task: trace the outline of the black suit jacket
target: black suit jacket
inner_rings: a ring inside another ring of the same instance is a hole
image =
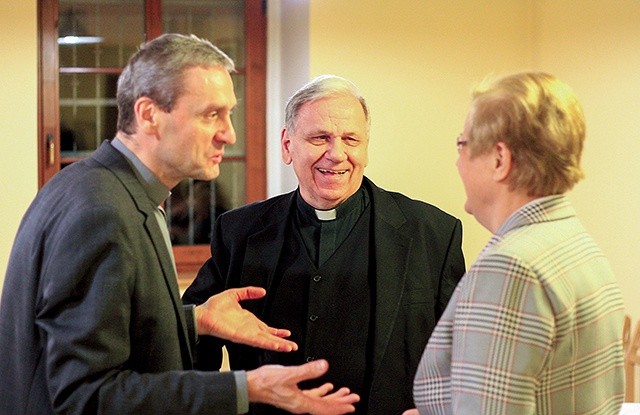
[[[0,305],[0,414],[90,414],[237,413],[234,374],[202,373],[184,370],[192,368],[191,347],[175,273],[161,230],[153,214],[154,208],[125,158],[106,142],[89,158],[65,168],[40,191],[25,215],[18,231],[10,258]]]
[[[457,283],[466,270],[461,249],[462,226],[459,220],[431,205],[379,188],[365,177],[364,184],[370,191],[373,222],[372,234],[375,247],[375,309],[373,358],[371,371],[372,379],[367,413],[380,415],[399,414],[404,410],[413,407],[412,392],[413,378],[425,346]],[[228,212],[220,216],[216,222],[211,246],[212,258],[203,266],[198,275],[183,297],[183,301],[197,304],[226,288],[253,285],[269,289],[283,245],[284,237],[291,210],[295,208],[295,191]],[[251,348],[226,343],[229,351],[232,369],[249,369],[256,365],[256,353]],[[207,358],[198,363],[199,367],[210,369],[220,367],[219,343],[211,339],[201,339],[198,356]],[[242,304],[261,318],[265,299]],[[349,350],[344,350],[344,360],[349,359]],[[342,361],[331,361],[329,365],[340,365]]]

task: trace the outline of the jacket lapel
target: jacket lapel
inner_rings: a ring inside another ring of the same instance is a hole
[[[374,378],[385,354],[402,301],[407,273],[408,256],[413,243],[412,237],[400,229],[406,221],[404,215],[395,202],[390,196],[365,178],[365,182],[371,190],[375,262],[375,283],[376,287],[374,347],[373,352],[373,374]]]
[[[242,282],[246,285],[252,282],[257,283],[266,288],[268,293],[272,284],[280,255],[284,246],[285,234],[295,199],[295,191],[282,197],[262,213],[261,220],[263,227],[257,232],[248,237],[245,258],[243,265],[242,275],[246,278]],[[256,270],[264,273],[264,270],[268,270],[268,274],[257,275]]]
[[[371,190],[372,200],[373,234],[375,239],[372,243],[375,255],[375,283],[376,287],[375,310],[375,337],[373,363],[373,372],[375,376],[386,351],[402,301],[407,273],[408,256],[413,243],[411,236],[400,229],[406,222],[404,215],[392,198],[366,178],[364,178],[365,185]],[[242,280],[243,286],[252,283],[265,287],[269,291],[281,252],[284,247],[284,239],[288,221],[295,199],[295,191],[283,197],[262,213],[263,228],[248,238],[242,273],[247,279]],[[258,275],[254,270],[268,270],[268,275]]]
[[[168,251],[167,245],[154,213],[155,206],[153,206],[125,157],[105,141],[94,154],[95,159],[113,172],[130,194],[137,208],[145,217],[145,228],[153,245],[162,270],[163,278],[171,297],[180,332],[179,336],[182,347],[181,351],[184,364],[186,368],[192,368],[192,362],[188,331],[178,287],[176,269],[174,265],[172,253]]]

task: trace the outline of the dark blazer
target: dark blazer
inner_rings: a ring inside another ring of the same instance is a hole
[[[398,414],[413,406],[412,389],[414,375],[425,346],[457,283],[465,271],[464,259],[461,249],[462,226],[459,220],[431,205],[379,188],[365,177],[364,184],[370,191],[373,222],[372,234],[375,244],[375,315],[371,389],[369,394],[368,413],[381,415]],[[251,285],[265,287],[268,295],[278,259],[282,250],[285,231],[289,223],[290,212],[295,206],[295,191],[225,213],[216,222],[211,246],[212,258],[203,266],[198,275],[183,297],[184,302],[200,304],[210,296],[227,288]],[[227,343],[232,369],[251,369],[256,363],[255,352],[249,348]],[[212,369],[219,367],[218,342],[203,337],[200,342],[198,355],[202,358],[197,367]],[[242,304],[261,318],[264,299]],[[340,365],[341,361],[329,361],[330,365]],[[344,359],[349,359],[349,351],[345,350]]]
[[[202,373],[184,370],[192,368],[191,347],[174,269],[159,226],[153,215],[154,208],[125,158],[108,143],[104,143],[90,158],[73,164],[56,175],[38,194],[25,215],[17,234],[9,262],[0,309],[0,414],[115,414],[212,413],[237,414],[234,374]]]

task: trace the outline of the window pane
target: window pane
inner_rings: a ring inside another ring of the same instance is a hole
[[[220,48],[234,60],[238,68],[243,67],[245,62],[244,39],[244,0],[163,0],[162,6],[163,12],[163,24],[164,32],[172,32],[186,34],[194,34],[200,37],[207,39]]]
[[[71,42],[59,39],[59,103],[62,167],[91,154],[103,140],[114,137],[117,121],[116,87],[120,71],[145,39],[145,0],[59,0],[59,34],[63,36],[68,34],[87,35],[97,38],[90,43]],[[156,0],[162,3],[162,16],[150,16],[162,19],[162,31],[196,35],[209,40],[224,51],[234,60],[237,70],[232,76],[238,104],[231,115],[236,133],[236,144],[226,147],[220,177],[210,182],[186,180],[174,188],[166,206],[172,241],[175,245],[209,244],[212,221],[221,213],[246,204],[246,125],[245,12],[245,0]]]
[[[227,156],[242,157],[246,156],[246,138],[245,127],[246,119],[245,76],[234,74],[232,77],[235,93],[237,101],[237,105],[234,109],[231,118],[236,134],[236,142],[232,145],[225,146],[225,153]]]
[[[226,211],[246,204],[245,170],[246,142],[245,125],[246,119],[244,67],[245,63],[244,14],[244,0],[162,0],[163,31],[194,35],[209,40],[215,45],[219,47],[234,60],[238,73],[232,75],[238,104],[233,113],[232,120],[236,133],[236,144],[225,147],[225,160],[221,165],[221,174],[216,180],[209,182],[186,180],[174,188],[166,206],[173,245],[209,244],[212,221],[220,214]]]
[[[62,73],[59,78],[60,92],[60,133],[62,158],[75,158],[85,156],[90,152],[96,149],[103,140],[114,138],[117,120],[117,106],[115,98],[118,74],[68,74]]]
[[[221,173],[218,179],[212,181],[184,180],[175,187],[165,205],[172,244],[177,245],[209,244],[210,240],[210,235],[212,228],[212,221],[219,215],[229,210],[245,204],[245,163],[241,161],[231,161],[221,163]]]
[[[107,0],[98,2],[93,0],[59,0],[59,61],[61,67],[123,68],[128,59],[145,39],[144,24],[144,0]]]

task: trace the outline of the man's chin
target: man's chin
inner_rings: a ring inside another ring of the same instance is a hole
[[[318,192],[317,198],[323,201],[323,205],[322,209],[330,209],[335,207],[343,202],[356,192],[348,192],[342,189],[338,191],[334,190],[326,190]]]
[[[197,180],[206,181],[210,181],[216,179],[220,174],[220,170],[218,165],[216,165],[215,168],[211,168],[206,170],[206,171],[201,172],[198,176],[192,177]]]

